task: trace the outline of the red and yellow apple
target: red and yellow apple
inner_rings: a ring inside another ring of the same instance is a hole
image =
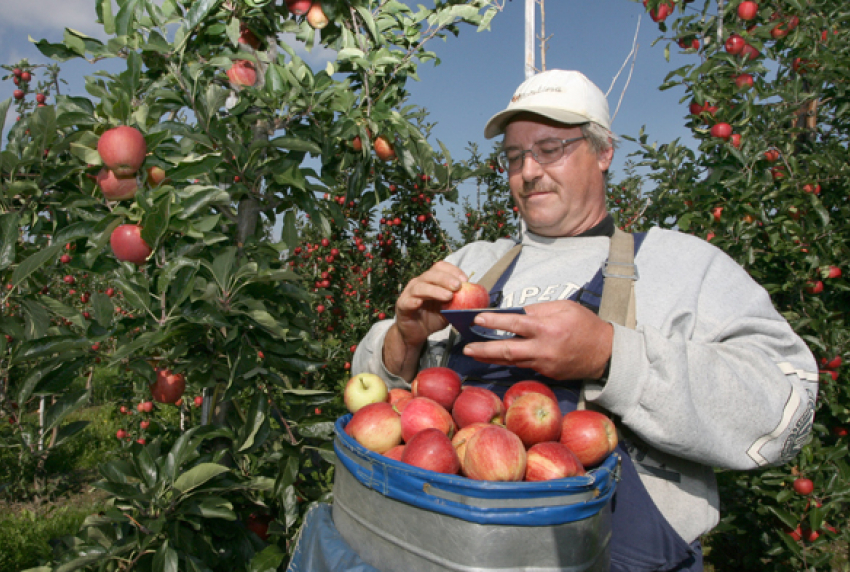
[[[574,452],[584,468],[592,468],[599,464],[613,452],[618,442],[617,430],[612,420],[602,413],[590,410],[574,410],[563,416],[560,442]]]
[[[531,392],[518,397],[507,410],[505,414],[505,428],[519,436],[525,447],[529,448],[538,443],[549,441],[556,441],[560,438],[561,430],[562,414],[557,402],[549,397],[540,393]]]
[[[478,431],[468,440],[464,456],[464,461],[461,468],[464,475],[471,479],[506,482],[522,481],[525,475],[527,460],[525,447],[519,437],[501,426],[492,425]]]
[[[365,405],[354,413],[345,428],[345,432],[364,447],[382,455],[402,442],[401,418],[389,402],[378,402]]]
[[[575,454],[566,446],[558,442],[539,442],[527,450],[527,462],[525,480],[535,482],[585,475],[585,470]]]
[[[414,397],[427,397],[435,401],[450,411],[456,399],[462,391],[462,381],[460,375],[450,368],[444,367],[431,367],[420,370],[411,383],[411,390]]]
[[[130,126],[123,125],[108,130],[101,135],[97,144],[97,150],[104,165],[119,177],[127,177],[135,174],[143,164],[147,151],[144,135],[137,129]]]

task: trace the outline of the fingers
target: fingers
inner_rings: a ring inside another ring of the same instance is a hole
[[[432,300],[439,302],[447,302],[452,299],[454,292],[460,289],[461,283],[467,280],[466,274],[457,267],[444,261],[439,261],[423,274],[411,280],[407,285],[398,300],[397,311],[415,311],[421,308],[424,301]]]

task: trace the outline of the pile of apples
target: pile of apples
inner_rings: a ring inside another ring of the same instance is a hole
[[[369,373],[358,374],[349,379],[344,390],[344,401],[352,416],[345,428],[347,434],[367,449],[398,461],[424,469],[446,474],[459,474],[474,480],[501,481],[543,481],[580,475],[604,461],[617,445],[617,430],[609,417],[596,411],[578,410],[562,415],[555,395],[549,386],[534,380],[521,381],[510,387],[502,398],[486,388],[463,385],[460,375],[448,367],[432,367],[420,371],[408,390],[399,388],[388,390],[386,383],[377,375]]]

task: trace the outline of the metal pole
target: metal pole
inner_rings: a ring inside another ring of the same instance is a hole
[[[532,77],[535,73],[535,0],[525,0],[525,79]]]

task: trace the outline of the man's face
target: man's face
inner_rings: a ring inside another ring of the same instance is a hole
[[[595,226],[606,216],[605,185],[604,173],[609,168],[613,155],[613,147],[597,154],[587,140],[580,140],[566,145],[563,157],[556,162],[541,165],[527,152],[521,169],[508,174],[512,195],[521,215],[531,232],[547,237],[575,236]],[[532,114],[520,114],[506,126],[503,149],[528,150],[537,142],[554,139],[561,140],[582,136],[580,127],[563,125]]]

